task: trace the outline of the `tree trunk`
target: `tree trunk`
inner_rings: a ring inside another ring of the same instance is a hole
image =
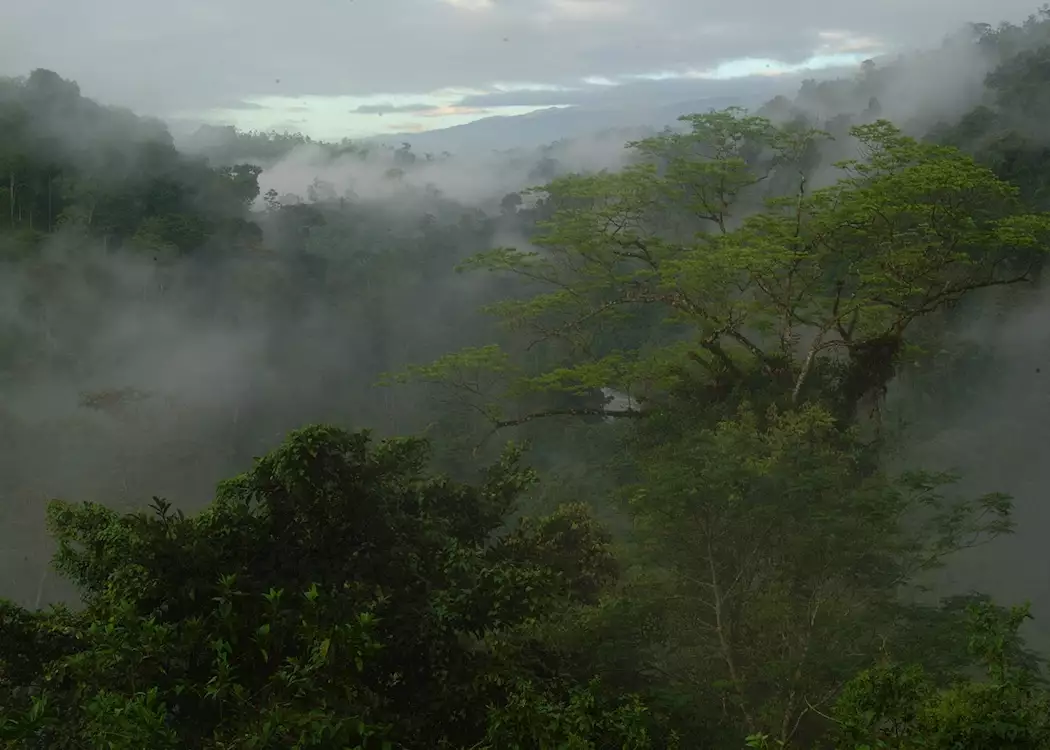
[[[722,656],[739,701],[739,706],[743,714],[748,731],[752,733],[757,732],[757,725],[750,711],[744,682],[738,669],[735,656],[735,649],[730,631],[731,627],[724,619],[724,602],[723,593],[716,567],[714,552],[709,535],[706,546],[706,554],[710,579],[709,584],[712,592],[715,621],[715,628]]]

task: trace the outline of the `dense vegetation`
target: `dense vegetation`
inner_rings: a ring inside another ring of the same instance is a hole
[[[0,602],[0,741],[10,748],[449,748],[454,750],[646,748],[1050,748],[1050,697],[1040,660],[1020,637],[1029,613],[978,594],[938,599],[923,589],[928,575],[957,552],[1012,532],[1012,499],[999,493],[968,497],[950,475],[889,460],[906,434],[887,417],[886,392],[905,367],[923,363],[932,414],[952,385],[944,361],[963,310],[989,288],[1021,289],[1038,279],[1050,241],[1046,144],[1039,127],[1049,93],[1050,15],[1019,26],[974,27],[940,55],[966,48],[991,71],[973,108],[952,119],[881,119],[893,82],[914,60],[864,67],[855,80],[806,84],[795,101],[775,100],[756,115],[734,110],[689,116],[679,128],[636,140],[622,170],[573,173],[550,148],[519,168],[545,186],[470,205],[411,178],[437,161],[454,170],[456,156],[310,142],[302,136],[205,131],[181,151],[161,125],[83,99],[75,85],[46,70],[0,84],[0,494],[9,523],[19,520],[15,497],[46,482],[105,435],[121,452],[113,478],[83,488],[84,502],[51,501],[46,512],[56,570],[75,586],[80,601],[42,608],[40,582],[34,606]],[[303,197],[260,188],[267,171],[304,147],[371,175],[377,195],[316,180]],[[208,471],[226,473],[208,505],[181,509],[153,495],[161,484],[193,496]],[[234,383],[229,393],[183,382],[224,361],[220,349],[252,342],[223,373]],[[76,386],[76,419],[48,421],[60,383]],[[139,360],[117,355],[138,339],[130,319],[149,330],[151,348]],[[186,331],[216,331],[206,347]]]

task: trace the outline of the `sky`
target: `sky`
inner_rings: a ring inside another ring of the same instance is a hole
[[[611,91],[640,98],[669,95],[688,83],[689,98],[730,81],[744,85],[755,77],[848,65],[901,49],[932,45],[966,22],[1018,21],[1037,9],[1039,0],[721,0],[246,0],[35,0],[6,7],[0,33],[0,75],[23,75],[40,66],[77,81],[85,95],[171,120],[231,124],[244,128],[292,130],[327,139],[440,128],[488,116],[520,114],[548,106],[585,105],[608,101]]]

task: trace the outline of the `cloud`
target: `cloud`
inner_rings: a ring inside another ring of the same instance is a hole
[[[264,105],[254,102],[243,100],[228,103],[225,107],[229,109],[246,110],[263,110],[267,108]]]
[[[361,105],[351,110],[352,114],[375,114],[412,113],[432,109],[433,103],[417,102],[407,104],[401,105],[396,105],[388,103],[376,104],[369,104]]]
[[[494,8],[495,4],[493,0],[440,0],[454,8],[469,11],[479,11],[490,10]]]
[[[870,36],[856,35],[848,31],[838,30],[826,30],[818,33],[818,37],[822,43],[817,50],[817,54],[828,55],[862,52],[871,52],[879,49],[884,45],[879,39]]]
[[[435,107],[431,106],[418,109],[409,110],[398,108],[389,111],[404,114],[412,114],[420,118],[443,120],[449,120],[449,122],[429,123],[425,121],[405,121],[386,124],[382,129],[388,133],[396,133],[415,134],[425,132],[432,129],[457,124],[488,115],[490,110],[478,108],[455,106],[445,106]]]
[[[457,106],[450,106],[436,107],[417,112],[417,114],[423,117],[451,117],[469,115],[475,115],[479,116],[487,114],[490,111],[482,108],[473,107]]]
[[[614,79],[634,74],[706,71],[740,58],[769,59],[795,65],[816,54],[847,50],[861,44],[912,45],[933,43],[964,21],[1018,20],[1035,9],[1032,0],[939,0],[844,3],[839,0],[745,0],[700,6],[693,0],[516,0],[507,3],[482,0],[337,0],[292,4],[279,0],[184,0],[179,3],[143,3],[138,0],[50,0],[46,3],[19,3],[5,10],[0,50],[0,72],[20,75],[35,67],[47,67],[79,80],[86,95],[159,115],[227,106],[232,102],[267,96],[334,96],[421,95],[451,86],[489,91],[494,81],[536,81],[573,87],[592,75]]]
[[[656,105],[711,98],[728,97],[754,98],[774,95],[791,86],[790,76],[783,82],[749,79],[727,79],[723,80],[693,77],[621,80],[614,85],[607,83],[593,83],[553,90],[518,90],[486,92],[464,96],[458,102],[459,106],[468,107],[544,106],[573,105],[595,108],[617,108],[634,104]]]
[[[589,21],[624,18],[639,10],[634,3],[624,0],[547,0],[544,4],[545,8],[540,14],[541,19],[554,21],[567,20]]]

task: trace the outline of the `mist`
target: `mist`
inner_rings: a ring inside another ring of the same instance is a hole
[[[442,351],[447,342],[463,337],[454,329],[483,302],[474,280],[448,273],[418,284],[386,285],[383,299],[363,309],[287,276],[296,274],[277,258],[260,274],[243,259],[160,262],[131,253],[116,253],[58,234],[46,241],[35,267],[6,263],[0,282],[5,329],[14,333],[27,356],[0,379],[0,421],[3,444],[0,484],[5,575],[0,593],[21,602],[46,604],[70,593],[52,581],[41,596],[36,584],[52,550],[43,526],[44,503],[56,497],[136,509],[157,495],[189,510],[210,502],[216,483],[249,467],[253,459],[278,445],[288,431],[312,422],[338,423],[353,429],[368,427],[386,435],[415,433],[424,429],[430,412],[407,390],[373,389],[380,374]]]
[[[448,153],[415,153],[408,144],[397,147],[367,144],[344,150],[334,150],[326,144],[300,143],[291,148],[287,154],[267,165],[259,180],[262,193],[273,190],[280,195],[310,196],[312,190],[318,199],[345,198],[363,202],[395,204],[399,211],[408,204],[407,213],[421,213],[418,199],[438,196],[466,207],[498,212],[499,202],[505,195],[538,185],[554,177],[566,174],[618,170],[630,163],[633,154],[624,146],[627,141],[657,132],[655,128],[613,130],[583,139],[567,139],[536,149],[509,149],[500,151]],[[253,155],[232,153],[220,156],[214,151],[215,160],[231,163],[253,160]],[[255,208],[264,207],[260,197]]]
[[[244,470],[292,429],[319,420],[391,435],[421,432],[437,417],[424,392],[374,388],[380,374],[488,340],[492,325],[476,311],[505,292],[498,282],[454,273],[455,263],[490,246],[528,242],[516,209],[502,207],[504,197],[563,174],[623,169],[633,158],[623,143],[654,128],[563,140],[541,149],[429,154],[383,145],[321,144],[295,138],[261,158],[246,145],[238,152],[216,141],[183,145],[189,155],[217,164],[258,163],[263,167],[247,218],[262,226],[263,247],[227,248],[215,255],[175,253],[166,245],[153,252],[116,251],[69,228],[45,238],[33,263],[5,259],[0,284],[2,328],[23,350],[0,376],[0,516],[4,573],[0,594],[36,606],[70,596],[57,581],[40,582],[51,551],[43,523],[44,503],[54,497],[139,508],[155,494],[189,510],[209,502],[217,482]],[[1033,598],[1040,644],[1050,645],[1050,563],[1039,550],[1050,524],[1045,495],[1050,468],[1041,457],[1050,417],[1050,288],[1042,283],[1004,314],[989,303],[968,309],[962,336],[983,349],[995,368],[964,377],[968,395],[960,403],[940,405],[907,461],[960,470],[965,491],[1001,490],[1016,496],[1018,530],[1014,536],[963,556],[945,573],[944,590],[982,589],[1011,601]],[[877,61],[836,82],[807,82],[790,101],[770,104],[772,117],[798,113],[841,136],[843,115],[851,124],[884,116],[918,136],[989,101],[986,77],[1000,61],[970,36],[958,34],[936,49]],[[99,150],[99,131],[77,128],[56,113],[45,135],[78,154]],[[309,232],[278,217],[267,193],[282,205],[310,207]],[[608,389],[612,404],[630,403],[627,396]],[[853,155],[831,149],[825,162]],[[306,255],[324,260],[318,267],[303,261]],[[126,161],[112,177],[136,168]],[[352,203],[340,220],[335,211]]]
[[[888,400],[890,414],[915,429],[910,439],[896,450],[901,465],[953,472],[961,479],[956,490],[971,496],[1000,491],[1014,497],[1016,532],[985,545],[961,552],[930,580],[937,595],[965,594],[974,591],[991,592],[1006,605],[1032,604],[1033,619],[1026,632],[1032,646],[1050,653],[1050,562],[1044,552],[1046,535],[1050,529],[1050,467],[1044,457],[1050,439],[1050,337],[1050,289],[1044,281],[1028,287],[989,291],[970,301],[958,315],[949,346],[964,354],[952,362],[907,374],[896,382]]]

